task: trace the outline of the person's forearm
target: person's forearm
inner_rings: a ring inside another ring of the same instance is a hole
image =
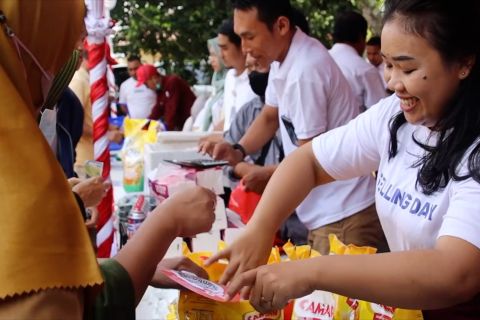
[[[270,179],[259,203],[251,220],[248,226],[253,227],[260,226],[267,229],[273,233],[279,228],[281,224],[295,209],[309,193],[312,189],[318,185],[334,181],[319,165],[315,158],[310,143],[298,149],[282,161]]]
[[[412,309],[433,309],[444,308],[467,301],[472,298],[467,292],[475,292],[465,288],[473,284],[468,277],[463,277],[461,272],[456,272],[455,263],[450,256],[436,250],[423,250],[369,255],[345,256],[324,256],[305,261],[307,265],[304,271],[308,274],[312,285],[311,289],[318,289],[333,292],[349,297],[391,306]]]
[[[279,127],[278,123],[278,119],[274,116],[268,114],[268,112],[263,112],[266,110],[262,110],[262,111],[253,122],[239,142],[244,148],[247,154],[252,154],[258,151],[269,141],[273,138],[277,131]],[[270,107],[263,107],[266,108],[272,108]]]
[[[151,280],[157,265],[163,257],[168,249],[171,243],[177,236],[176,226],[172,225],[173,220],[168,218],[168,213],[162,211],[150,215],[133,237],[128,241],[124,248],[114,257],[127,271],[131,278],[135,292],[136,304],[140,301],[147,287]]]

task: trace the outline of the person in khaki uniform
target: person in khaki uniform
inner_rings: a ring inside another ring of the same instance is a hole
[[[115,258],[107,260],[98,266],[79,207],[58,163],[37,122],[54,77],[68,60],[83,29],[84,5],[83,0],[0,0],[0,108],[6,116],[0,122],[0,207],[0,319],[93,319],[134,319],[134,306],[141,298],[148,284],[162,280],[153,276],[161,259],[173,238],[210,230],[214,217],[214,194],[202,188],[193,189],[169,200],[153,212],[136,234]],[[192,268],[178,264],[169,267]]]

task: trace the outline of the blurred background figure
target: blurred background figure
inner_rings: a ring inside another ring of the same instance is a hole
[[[209,52],[209,57],[208,61],[214,71],[211,79],[212,92],[204,106],[199,112],[197,116],[193,118],[194,123],[192,129],[194,131],[213,131],[214,127],[220,123],[222,119],[222,114],[224,95],[224,90],[225,78],[227,71],[223,59],[222,59],[217,37],[207,40],[207,44]],[[194,115],[193,106],[192,108],[192,118]]]
[[[360,13],[353,11],[346,11],[338,14],[335,18],[333,33],[334,46],[328,51],[341,70],[347,81],[352,89],[355,96],[357,106],[363,111],[373,105],[386,96],[384,85],[375,67],[366,62],[362,57],[365,50],[368,24],[366,20]]]
[[[366,46],[366,53],[367,59],[377,70],[381,78],[384,85],[385,89],[387,88],[387,84],[385,78],[384,71],[385,67],[381,53],[381,38],[378,36],[373,36],[367,41]]]
[[[121,84],[119,95],[119,104],[123,111],[132,118],[137,119],[145,119],[149,117],[156,103],[156,96],[154,92],[144,85],[136,86],[137,80],[136,72],[142,64],[140,58],[134,55],[128,57],[127,67],[128,73],[130,77]]]
[[[161,75],[153,65],[146,64],[141,66],[137,69],[137,87],[145,85],[152,91],[157,93],[156,103],[150,114],[147,118],[149,119],[162,121],[166,129],[170,131],[175,131],[182,130],[185,121],[190,115],[190,111],[196,97],[187,82],[183,79],[176,75]]]

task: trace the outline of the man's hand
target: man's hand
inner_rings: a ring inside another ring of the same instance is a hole
[[[111,184],[105,181],[100,177],[93,177],[79,182],[76,180],[72,180],[72,182],[76,182],[72,188],[72,189],[82,200],[86,208],[90,207],[94,207],[98,205],[101,201],[105,195],[107,191],[111,188]]]
[[[193,187],[176,193],[170,197],[154,210],[152,213],[158,212],[159,214],[163,214],[167,222],[171,224],[172,228],[176,228],[176,236],[187,237],[196,235],[196,234],[209,231],[215,219],[216,195],[210,190],[200,187]]]
[[[217,143],[213,143],[209,141],[205,141],[200,143],[199,148],[199,152],[205,154],[209,154],[213,158],[217,160],[225,160],[229,162],[229,165],[234,166],[243,160],[243,155],[241,151],[234,149],[230,143],[224,141]]]
[[[181,289],[182,287],[172,280],[163,274],[162,270],[171,269],[179,271],[179,270],[188,271],[195,274],[201,278],[208,279],[208,275],[206,271],[202,268],[197,265],[189,259],[185,257],[175,257],[177,258],[164,259],[158,264],[150,284],[155,287],[160,288],[172,288]]]
[[[242,182],[245,187],[245,191],[252,191],[258,194],[262,194],[266,186],[274,171],[276,166],[260,166],[243,162],[241,162],[235,166],[234,171],[236,175],[242,178]]]

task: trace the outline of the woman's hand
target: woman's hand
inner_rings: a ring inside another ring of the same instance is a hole
[[[193,187],[177,193],[170,197],[155,209],[152,213],[158,212],[163,215],[163,218],[169,220],[171,226],[176,229],[176,236],[185,237],[195,236],[196,234],[206,232],[210,230],[215,219],[216,195],[210,190],[200,187]]]
[[[271,252],[273,242],[274,234],[269,234],[269,232],[262,229],[249,226],[241,236],[230,246],[226,249],[214,255],[205,262],[207,266],[216,261],[225,258],[229,259],[229,263],[219,282],[225,284],[226,284],[241,274],[266,263]],[[244,288],[242,291],[242,296],[248,296],[248,288]]]
[[[95,177],[79,181],[77,180],[69,180],[70,185],[73,185],[72,191],[78,194],[78,195],[82,200],[86,208],[93,207],[97,206],[101,201],[111,186],[109,182],[104,181],[103,177]]]
[[[289,300],[305,296],[309,294],[313,291],[312,282],[310,278],[313,274],[309,269],[313,263],[307,259],[303,261],[296,261],[280,263],[262,266],[252,270],[245,272],[234,278],[228,287],[227,292],[228,296],[232,297],[244,287],[251,287],[249,298],[250,302],[255,309],[261,313],[266,313],[284,308],[288,304]]]

